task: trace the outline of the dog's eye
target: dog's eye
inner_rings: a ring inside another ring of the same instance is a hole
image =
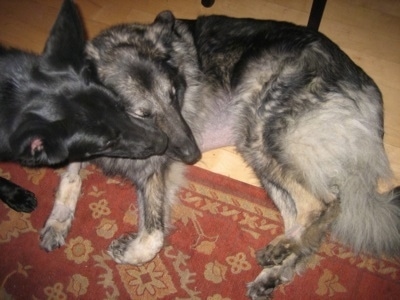
[[[175,87],[172,87],[170,91],[170,97],[171,101],[174,101],[176,98],[176,91]]]
[[[110,148],[116,145],[116,140],[108,140],[105,144],[105,148]]]
[[[133,112],[133,113],[136,117],[145,118],[150,118],[151,116],[151,112],[143,109],[138,109]]]

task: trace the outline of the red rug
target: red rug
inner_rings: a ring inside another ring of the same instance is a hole
[[[134,189],[128,183],[116,178],[105,178],[97,168],[90,167],[83,171],[84,176],[82,197],[77,209],[75,220],[65,246],[53,252],[47,253],[39,248],[39,232],[51,209],[60,172],[49,169],[29,169],[10,164],[0,164],[0,176],[10,179],[36,193],[40,206],[31,214],[16,213],[0,202],[0,299],[219,299],[245,299],[246,283],[253,280],[261,270],[255,259],[255,251],[265,245],[283,230],[281,218],[275,207],[262,190],[192,166],[188,172],[188,185],[179,192],[181,203],[174,208],[174,228],[167,240],[167,245],[153,261],[142,266],[119,265],[112,261],[105,251],[113,239],[126,232],[136,230],[137,219]],[[281,287],[274,293],[276,299],[400,299],[400,265],[399,261],[379,260],[363,255],[357,256],[341,245],[330,241],[325,242],[303,276],[296,276],[293,283]]]

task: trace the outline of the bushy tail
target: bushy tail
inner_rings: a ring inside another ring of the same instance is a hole
[[[386,193],[381,194],[376,191],[376,184],[365,185],[362,181],[364,175],[356,174],[348,178],[341,188],[341,213],[337,221],[333,226],[332,230],[335,237],[350,246],[357,252],[365,252],[380,256],[400,257],[400,186]]]

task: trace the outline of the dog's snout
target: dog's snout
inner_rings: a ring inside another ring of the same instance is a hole
[[[180,149],[182,161],[189,164],[193,164],[197,162],[201,157],[201,152],[197,146],[198,145],[195,144],[184,147],[183,147]]]
[[[157,154],[162,154],[166,151],[168,144],[168,138],[166,134],[162,133],[160,133],[157,137],[155,142],[153,146],[154,146],[154,152]]]

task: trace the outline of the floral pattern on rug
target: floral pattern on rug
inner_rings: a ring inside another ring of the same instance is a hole
[[[195,167],[189,167],[187,185],[179,191],[179,201],[173,212],[173,228],[162,251],[150,262],[141,266],[121,265],[115,263],[107,254],[107,249],[112,240],[127,232],[135,231],[138,221],[136,200],[134,187],[120,178],[106,178],[97,168],[90,166],[82,171],[83,187],[75,218],[65,246],[48,253],[39,248],[39,233],[51,209],[61,170],[24,168],[3,162],[0,166],[0,176],[10,179],[35,193],[39,200],[39,207],[31,214],[17,213],[0,202],[0,299],[202,299],[213,300],[246,299],[246,284],[254,279],[261,270],[255,259],[255,251],[264,246],[283,231],[282,220],[277,210],[263,190]],[[274,295],[276,299],[396,299],[400,293],[400,261],[379,259],[364,255],[355,255],[348,248],[328,239],[309,263],[303,275],[295,277],[293,283],[279,287]]]

